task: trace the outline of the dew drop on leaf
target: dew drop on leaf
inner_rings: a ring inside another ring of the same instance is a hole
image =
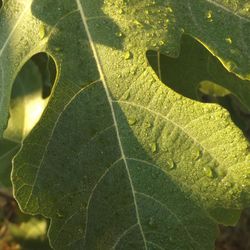
[[[137,26],[142,26],[141,22],[139,22],[139,21],[135,19],[134,21],[133,19],[133,23]]]
[[[62,51],[62,48],[58,47],[54,47],[56,48],[54,49],[57,53],[58,52]]]
[[[166,7],[166,11],[169,13],[173,13],[173,9],[170,7]]]
[[[203,170],[206,176],[212,178],[213,176],[213,172],[211,168],[209,167],[204,167]]]
[[[155,153],[157,150],[157,144],[156,143],[152,143],[151,145],[151,149],[152,153]]]
[[[212,12],[210,9],[208,12],[207,10],[206,16],[205,16],[208,21],[211,22],[213,21],[212,16]]]
[[[201,151],[199,149],[195,151],[194,155],[194,159],[197,160],[201,157]]]
[[[232,39],[229,37],[228,36],[225,40],[228,44],[232,44]]]
[[[124,10],[123,9],[119,9],[118,12],[119,14],[123,14],[124,12]]]
[[[135,125],[137,121],[136,118],[132,117],[128,119],[128,124],[132,126],[133,125]]]
[[[176,166],[175,162],[172,160],[168,160],[167,164],[167,168],[171,170],[173,170]]]
[[[132,58],[132,53],[130,51],[126,51],[128,52],[125,52],[124,57],[124,59],[128,60]]]
[[[124,35],[120,32],[116,32],[118,33],[115,33],[117,37],[122,37]]]
[[[165,43],[162,39],[159,43],[160,46],[164,45]]]
[[[243,11],[247,13],[250,13],[250,7],[247,7],[243,8]]]

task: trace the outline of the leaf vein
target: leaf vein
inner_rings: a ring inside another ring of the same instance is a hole
[[[122,103],[128,105],[129,105],[143,109],[147,111],[156,116],[158,116],[165,120],[166,120],[172,124],[176,127],[180,129],[183,133],[193,140],[193,142],[200,146],[203,150],[204,151],[205,151],[218,163],[219,163],[218,159],[217,159],[210,153],[208,149],[207,149],[199,142],[181,126],[177,123],[171,120],[167,117],[158,112],[155,111],[139,104],[133,103],[135,102],[121,101],[112,101],[115,102]]]
[[[176,219],[183,227],[189,239],[196,243],[196,244],[200,245],[200,243],[194,240],[194,239],[187,229],[186,227],[178,216],[169,208],[168,207],[165,203],[163,203],[159,200],[151,196],[141,192],[136,191],[136,194],[143,196],[146,198],[150,199],[159,204],[172,214]]]
[[[128,233],[132,230],[137,226],[139,226],[137,222],[136,224],[133,224],[133,225],[129,227],[125,230],[124,231],[118,238],[114,244],[111,249],[115,250],[117,246],[122,239],[123,238],[125,237],[127,233]]]
[[[145,249],[148,250],[145,237],[142,226],[140,220],[136,198],[135,196],[133,183],[128,165],[126,159],[123,147],[120,136],[120,134],[117,121],[115,112],[112,99],[110,94],[103,71],[101,62],[100,61],[97,51],[95,47],[93,39],[89,29],[87,21],[87,17],[85,15],[82,4],[81,4],[80,0],[76,0],[77,5],[80,11],[81,18],[86,32],[89,40],[90,46],[92,50],[94,57],[95,58],[98,70],[99,70],[100,78],[102,81],[106,94],[109,103],[112,116],[115,125],[117,137],[118,142],[122,158],[125,164],[126,169],[131,187],[135,207],[136,215],[140,229],[143,240],[145,245]]]

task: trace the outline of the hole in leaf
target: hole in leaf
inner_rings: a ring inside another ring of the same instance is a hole
[[[229,111],[233,120],[237,126],[241,128],[244,133],[250,138],[250,102],[249,98],[250,86],[250,81],[244,80],[241,79],[234,74],[226,70],[219,60],[214,56],[200,43],[191,37],[186,35],[182,37],[181,46],[181,52],[178,58],[172,58],[154,51],[148,51],[147,54],[148,61],[162,82],[178,93],[182,95],[197,101],[211,103],[217,103],[221,105]]]
[[[51,93],[52,88],[55,81],[56,75],[56,66],[54,61],[52,58],[52,57],[45,53],[41,53],[34,55],[31,59],[37,66],[41,75],[42,85],[42,97],[45,98],[49,97],[49,96]]]
[[[10,118],[8,122],[8,126],[4,134],[5,138],[15,141],[19,142],[23,140],[39,120],[48,102],[49,97],[55,80],[56,74],[56,68],[54,60],[50,56],[45,53],[39,53],[32,57],[22,68],[17,76],[15,81],[13,85],[10,106]]]

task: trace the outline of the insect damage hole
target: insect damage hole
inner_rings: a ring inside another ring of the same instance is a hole
[[[40,119],[43,112],[46,107],[53,87],[57,72],[55,63],[52,57],[45,53],[38,53],[26,62],[18,74],[13,85],[10,104],[10,117],[8,122],[8,126],[5,132],[5,137],[14,141],[22,141],[28,134]]]

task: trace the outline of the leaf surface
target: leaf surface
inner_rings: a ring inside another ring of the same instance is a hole
[[[148,58],[160,79],[169,86],[179,93],[193,99],[199,99],[198,94],[199,88],[203,88],[206,94],[209,94],[209,88],[213,91],[210,94],[214,91],[218,92],[219,96],[224,96],[232,93],[243,105],[245,109],[250,110],[250,102],[249,98],[250,90],[250,81],[246,79],[242,80],[233,73],[229,73],[223,66],[216,57],[211,54],[204,46],[194,39],[189,36],[183,36],[181,42],[181,50],[178,58],[172,58],[155,51],[150,51],[148,54]],[[211,83],[206,92],[206,86],[209,86],[209,82],[214,83],[227,89],[222,90],[217,87],[216,91],[211,89]],[[182,75],[177,73],[182,69]]]
[[[223,63],[230,70],[244,78],[249,78],[249,14],[247,10],[247,1],[237,1],[237,6],[216,1],[113,1],[73,0],[19,1],[6,1],[1,12],[1,20],[13,28],[8,30],[7,25],[0,27],[3,48],[0,52],[2,72],[12,69],[16,73],[28,56],[42,50],[47,51],[56,61],[58,73],[55,87],[47,109],[39,123],[25,141],[22,150],[16,158],[12,177],[16,197],[23,210],[30,213],[40,213],[52,219],[49,235],[52,246],[57,249],[212,249],[217,230],[215,222],[235,223],[224,211],[228,209],[236,211],[244,207],[249,200],[249,155],[248,144],[242,133],[232,122],[228,113],[217,105],[197,103],[178,94],[161,82],[147,62],[146,53],[149,49],[160,50],[171,57],[179,54],[180,39],[183,32],[190,34],[204,43]],[[8,95],[0,95],[5,105],[1,105],[1,117],[7,117]],[[10,80],[1,82],[2,89],[9,91],[14,74],[6,73]],[[14,43],[18,43],[20,57],[8,58]],[[229,37],[233,42],[231,46],[224,40]],[[236,56],[231,49],[242,49]],[[11,64],[6,70],[4,60]],[[10,14],[19,13],[10,18]]]

